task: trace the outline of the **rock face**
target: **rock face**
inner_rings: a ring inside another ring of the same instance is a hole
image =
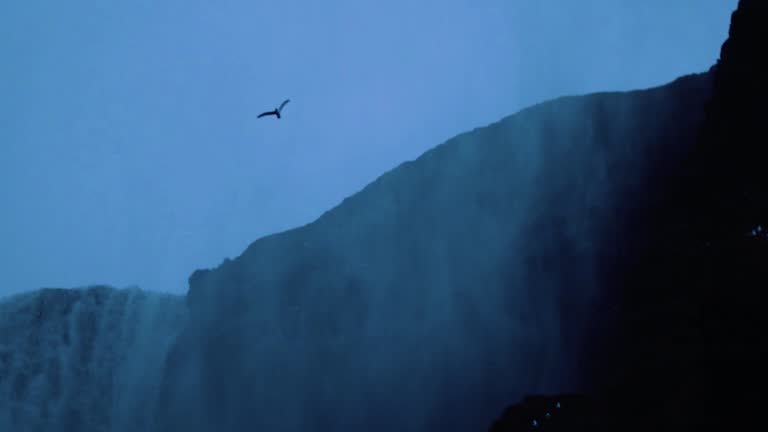
[[[765,223],[768,219],[768,205],[764,199],[768,194],[768,172],[764,165],[768,152],[765,128],[765,119],[768,112],[765,103],[768,92],[766,74],[766,54],[768,50],[768,5],[765,1],[741,0],[738,9],[732,14],[729,38],[722,46],[720,59],[713,68],[715,75],[714,95],[708,107],[708,120],[701,146],[702,159],[700,163],[703,172],[713,179],[708,186],[717,193],[723,206],[736,206],[744,211],[745,220],[737,221],[743,230],[758,221]],[[723,215],[733,212],[723,211]]]
[[[768,171],[765,166],[768,155],[766,124],[768,92],[765,57],[768,52],[768,1],[740,0],[738,9],[732,15],[729,39],[723,44],[720,59],[713,69],[715,81],[713,97],[707,108],[707,120],[698,146],[693,170],[698,184],[687,186],[696,201],[688,213],[698,228],[696,232],[699,238],[707,238],[713,246],[700,259],[688,260],[684,265],[693,271],[680,285],[698,308],[702,347],[697,349],[698,374],[681,373],[681,380],[706,382],[708,386],[691,397],[709,424],[720,422],[732,428],[755,425],[755,419],[743,414],[761,409],[762,389],[766,384],[762,371],[768,359],[768,338],[762,329],[768,327],[762,295],[768,279],[768,238],[764,231],[768,224]]]
[[[0,302],[0,431],[135,431],[150,430],[165,355],[185,316],[183,298],[143,292],[137,289],[118,290],[107,287],[94,287],[86,289],[45,289],[8,298]]]
[[[756,299],[768,276],[768,192],[763,101],[767,100],[761,60],[766,50],[766,2],[741,0],[719,62],[709,73],[683,77],[665,86],[640,91],[569,97],[534,106],[486,127],[462,134],[389,172],[311,224],[255,241],[240,257],[192,274],[187,299],[102,287],[79,290],[44,290],[0,301],[0,430],[51,431],[187,431],[486,430],[500,414],[494,430],[699,430],[725,419],[729,430],[759,411],[758,380],[767,350],[763,306]],[[597,396],[528,397],[503,413],[503,407],[532,393],[578,392]]]
[[[596,374],[601,411],[610,413],[615,423],[605,430],[731,430],[753,428],[759,421],[753,414],[761,411],[768,340],[764,330],[768,325],[761,295],[768,277],[768,171],[764,167],[768,151],[765,126],[767,91],[764,58],[768,50],[768,2],[743,0],[732,16],[729,39],[723,44],[720,60],[711,70],[714,85],[711,99],[706,104],[706,119],[698,133],[697,142],[675,176],[661,183],[657,190],[659,201],[637,225],[644,235],[627,237],[625,242],[638,250],[636,257],[626,261],[614,282],[620,291],[617,320],[607,348],[598,359],[601,373]],[[502,417],[496,430],[530,430],[526,425],[514,427]],[[571,424],[555,430],[580,430]]]
[[[658,200],[655,189],[674,172],[695,143],[711,88],[710,74],[688,76],[662,87],[640,91],[563,98],[533,107],[491,125],[463,134],[394,169],[307,226],[256,241],[238,258],[192,274],[188,296],[191,319],[168,355],[158,413],[158,430],[485,430],[506,404],[530,392],[572,391],[588,389],[593,371],[588,360],[596,352],[603,330],[612,326],[617,274],[642,247],[625,244],[625,237],[643,235],[641,222]]]

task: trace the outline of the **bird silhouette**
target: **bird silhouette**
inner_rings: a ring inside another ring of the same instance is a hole
[[[279,120],[281,117],[281,112],[285,105],[289,102],[290,102],[290,99],[285,99],[279,107],[272,111],[269,111],[259,114],[257,118],[260,118],[266,116],[273,115],[277,117]]]

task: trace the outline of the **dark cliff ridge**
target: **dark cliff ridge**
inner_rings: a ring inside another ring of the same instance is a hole
[[[768,280],[768,238],[764,231],[768,222],[768,137],[766,133],[768,90],[765,60],[768,49],[768,2],[757,0],[740,0],[738,8],[732,15],[729,38],[722,46],[720,59],[714,68],[715,76],[713,97],[708,107],[707,118],[699,145],[695,168],[700,187],[691,186],[692,194],[697,197],[693,210],[701,220],[699,234],[708,237],[719,247],[710,249],[704,260],[691,263],[692,268],[707,267],[708,271],[695,273],[686,284],[690,297],[700,304],[702,328],[705,334],[702,361],[706,367],[706,376],[701,377],[711,385],[698,399],[710,410],[709,418],[731,425],[754,426],[755,419],[737,413],[759,411],[762,391],[766,384],[762,370],[768,359],[768,339],[763,329],[768,328],[764,305],[759,300]]]
[[[740,0],[738,9],[732,14],[728,40],[722,46],[720,58],[713,68],[715,74],[714,95],[708,107],[708,119],[702,139],[699,163],[703,178],[708,175],[708,185],[723,207],[736,206],[743,214],[743,220],[736,221],[741,229],[751,229],[751,225],[768,222],[768,203],[765,198],[768,194],[768,172],[765,168],[768,152],[765,129],[765,120],[768,113],[765,102],[768,95],[766,57],[768,50],[768,2],[757,0]],[[720,209],[721,216],[731,212]]]
[[[486,428],[506,404],[529,392],[582,391],[592,387],[592,351],[599,352],[601,336],[616,321],[617,273],[642,250],[642,245],[625,244],[627,238],[645,233],[642,223],[656,202],[656,185],[672,175],[692,149],[704,118],[704,103],[710,98],[711,75],[689,75],[662,87],[638,91],[566,97],[534,106],[488,126],[458,136],[387,173],[309,225],[257,240],[240,256],[213,269],[192,274],[188,299],[192,318],[169,354],[158,413],[159,430],[240,430],[250,428],[297,430],[473,430]]]
[[[180,298],[106,287],[72,290],[47,289],[0,300],[0,430],[420,430],[483,430],[500,414],[492,430],[698,430],[721,423],[730,430],[759,420],[767,320],[757,299],[768,277],[768,175],[764,117],[768,1],[741,0],[719,61],[708,73],[688,76],[656,89],[562,98],[534,106],[488,126],[458,136],[387,173],[309,225],[254,241],[240,257],[192,274],[187,299],[190,321]]]
[[[642,225],[647,236],[627,240],[635,244],[645,244],[638,256],[624,265],[615,282],[622,292],[616,329],[601,359],[594,358],[601,368],[599,389],[591,397],[592,404],[577,418],[546,430],[578,431],[584,421],[593,423],[588,430],[704,430],[718,427],[729,430],[757,426],[760,420],[752,414],[762,410],[763,369],[767,360],[766,317],[760,295],[768,278],[768,237],[765,230],[768,223],[768,171],[765,167],[768,140],[765,136],[765,102],[768,98],[764,60],[768,47],[768,1],[742,0],[732,16],[728,40],[722,46],[720,58],[710,71],[713,78],[712,98],[706,102],[706,120],[698,132],[697,143],[676,174],[657,186],[658,202]],[[515,423],[514,419],[531,418],[537,415],[525,402],[510,407],[493,426],[493,432],[535,430],[528,424]]]
[[[609,207],[620,207],[618,211],[644,211],[642,203],[597,203],[596,195],[616,198],[627,192],[641,192],[640,200],[656,200],[642,187],[658,183],[671,176],[689,152],[693,142],[692,129],[698,129],[703,113],[703,101],[709,98],[711,74],[694,74],[678,79],[666,86],[645,90],[564,97],[525,109],[496,123],[459,135],[388,172],[310,224],[259,239],[234,260],[226,259],[218,268],[197,270],[189,278],[188,304],[203,317],[213,303],[231,301],[227,306],[239,310],[239,299],[226,299],[258,292],[245,287],[275,282],[275,275],[260,280],[268,271],[257,274],[244,271],[244,267],[256,262],[266,268],[282,268],[293,273],[296,261],[315,259],[319,255],[338,255],[328,249],[330,243],[354,243],[352,253],[342,248],[347,265],[359,272],[364,255],[378,252],[368,240],[387,241],[390,248],[398,240],[413,243],[426,238],[439,242],[445,241],[431,236],[447,234],[438,230],[443,224],[464,225],[462,210],[488,214],[494,227],[501,227],[499,238],[522,231],[525,236],[533,235],[527,230],[546,223],[540,220],[541,213],[556,211],[563,213],[574,207],[591,207],[584,212],[604,212]],[[537,213],[520,216],[529,224],[521,229],[502,220],[511,213],[533,210]],[[605,228],[586,218],[575,221],[580,228],[602,233]],[[222,276],[235,274],[242,279],[240,284],[221,285],[217,283]],[[526,190],[530,183],[510,183],[516,177],[534,184],[535,191]],[[556,231],[569,229],[562,224],[549,227]],[[585,190],[578,191],[573,181],[585,186]],[[403,238],[378,239],[396,235]],[[650,113],[659,109],[656,118]],[[569,209],[552,209],[561,205]],[[480,227],[467,226],[470,231]],[[543,209],[533,208],[542,203]]]
[[[186,311],[181,297],[147,292],[136,289],[116,289],[104,285],[79,289],[43,289],[0,299],[0,431],[123,431],[150,430],[165,354],[178,329],[182,326]]]

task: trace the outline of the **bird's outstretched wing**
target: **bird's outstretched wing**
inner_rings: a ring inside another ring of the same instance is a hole
[[[269,112],[265,112],[258,115],[257,118],[259,118],[270,115],[277,115],[277,112],[275,111],[267,111]]]
[[[286,99],[280,106],[277,111],[279,111],[281,112],[284,106],[289,102],[290,102],[290,99]]]

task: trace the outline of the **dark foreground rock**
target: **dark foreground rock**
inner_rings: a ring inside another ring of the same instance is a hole
[[[490,428],[490,432],[533,432],[538,431],[559,432],[598,432],[622,429],[613,429],[615,422],[611,412],[605,410],[595,398],[585,395],[569,394],[547,396],[543,395],[526,396],[520,403],[508,407]]]

